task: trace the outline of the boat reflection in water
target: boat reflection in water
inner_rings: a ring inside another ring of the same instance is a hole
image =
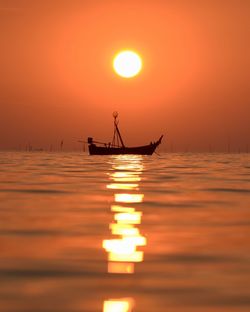
[[[144,195],[139,192],[139,183],[141,180],[141,175],[143,170],[142,161],[142,156],[138,155],[120,155],[112,157],[112,166],[113,172],[109,174],[111,183],[107,185],[108,189],[114,190],[114,202],[111,206],[111,210],[114,214],[114,217],[110,227],[113,238],[109,239],[103,241],[103,248],[108,252],[108,265],[107,269],[109,274],[133,274],[135,271],[135,264],[143,261],[143,253],[141,247],[146,245],[146,239],[140,232],[138,226],[141,222],[142,215],[141,211],[136,210],[135,206],[143,201]],[[133,298],[121,298],[119,299],[111,299],[104,301],[103,308],[103,312],[131,312],[135,304]]]

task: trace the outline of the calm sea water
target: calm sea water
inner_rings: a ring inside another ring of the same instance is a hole
[[[90,156],[78,153],[12,153],[0,152],[0,312],[142,312],[169,311],[173,312],[214,311],[250,311],[250,156],[246,154],[165,154],[150,157],[132,156]]]

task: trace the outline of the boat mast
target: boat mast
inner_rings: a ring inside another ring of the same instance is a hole
[[[112,142],[112,146],[116,146],[116,142],[118,147],[120,146],[120,142],[123,148],[125,148],[125,146],[122,139],[118,126],[118,122],[119,122],[117,118],[118,116],[118,112],[113,112],[114,122],[114,132]]]

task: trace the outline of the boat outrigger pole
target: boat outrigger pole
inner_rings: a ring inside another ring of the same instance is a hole
[[[124,148],[125,148],[125,146],[120,133],[118,126],[118,119],[117,121],[118,113],[116,112],[113,113],[114,121],[114,132],[112,142],[112,146],[116,146],[116,142],[118,147],[119,146],[120,146],[119,142],[120,144],[121,142],[121,146]]]

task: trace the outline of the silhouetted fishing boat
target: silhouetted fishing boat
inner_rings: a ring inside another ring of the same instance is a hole
[[[112,142],[108,143],[104,143],[96,141],[94,141],[92,137],[89,137],[88,140],[89,154],[92,155],[111,155],[128,154],[151,155],[153,154],[155,150],[161,142],[163,137],[163,134],[156,142],[152,142],[149,144],[144,146],[130,147],[125,146],[118,127],[118,113],[114,111],[113,115],[114,119],[114,132]]]

